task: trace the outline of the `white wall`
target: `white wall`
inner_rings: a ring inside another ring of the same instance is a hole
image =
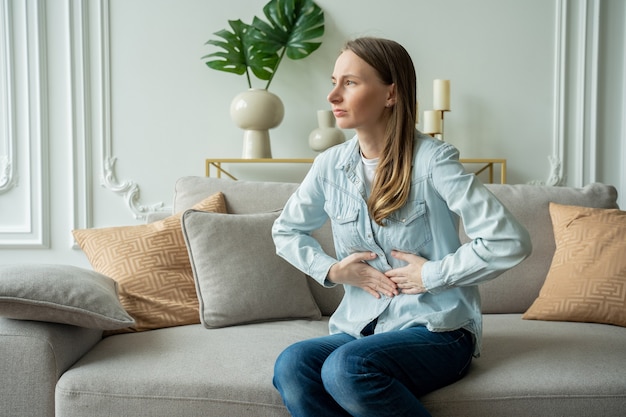
[[[265,0],[208,1],[204,0],[0,0],[0,262],[44,262],[89,265],[81,252],[72,246],[71,229],[140,223],[145,212],[168,209],[175,179],[185,175],[204,175],[204,158],[240,157],[242,133],[229,118],[228,107],[233,96],[247,88],[244,78],[208,69],[200,58],[212,49],[203,44],[232,19],[251,20],[253,15],[261,16]],[[509,183],[531,182],[580,186],[596,180],[616,185],[620,192],[620,205],[626,208],[626,129],[625,125],[626,5],[622,0],[433,0],[317,0],[325,12],[326,30],[321,48],[305,60],[283,62],[270,89],[282,98],[287,111],[283,123],[271,133],[274,158],[315,157],[306,140],[316,125],[315,110],[329,107],[325,99],[330,87],[329,78],[337,53],[346,39],[363,35],[387,37],[401,42],[413,56],[418,73],[420,110],[432,107],[432,79],[449,78],[452,83],[452,111],[446,115],[446,140],[458,146],[463,157],[507,158]],[[232,167],[244,176],[297,181],[303,174],[302,168],[250,168]]]

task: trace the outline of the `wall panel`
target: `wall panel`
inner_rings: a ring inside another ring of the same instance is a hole
[[[46,26],[44,1],[30,0],[18,2],[3,0],[1,4],[3,24],[2,36],[4,72],[2,82],[8,86],[2,90],[2,101],[7,110],[4,116],[1,141],[5,144],[2,149],[3,181],[4,185],[0,194],[0,247],[20,247],[45,248],[49,246],[49,189],[47,119],[47,76],[45,30]]]

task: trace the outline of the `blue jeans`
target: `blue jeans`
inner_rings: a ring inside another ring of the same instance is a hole
[[[419,400],[420,396],[461,379],[466,373],[472,360],[473,338],[469,332],[461,330],[439,333],[431,332],[422,326],[407,329],[372,335],[357,339],[346,334],[337,334],[298,342],[285,349],[278,358],[275,365],[274,384],[280,393],[289,412],[295,417],[372,416],[380,417],[431,416]]]

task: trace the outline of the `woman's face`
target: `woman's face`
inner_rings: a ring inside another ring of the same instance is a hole
[[[387,107],[395,104],[395,85],[385,85],[378,75],[377,71],[354,53],[352,51],[346,50],[337,58],[332,76],[333,88],[328,96],[328,100],[332,105],[333,112],[336,118],[337,126],[344,129],[355,129],[359,135],[363,133],[384,131],[386,125],[389,111],[385,111]]]

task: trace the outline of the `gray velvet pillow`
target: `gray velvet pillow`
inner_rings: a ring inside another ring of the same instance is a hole
[[[134,324],[134,320],[123,308],[117,296],[117,283],[110,278],[94,271],[67,265],[18,265],[0,266],[0,316],[16,319],[52,322],[106,330],[125,328]]]
[[[254,322],[293,319],[321,319],[321,314],[307,284],[305,275],[278,256],[271,235],[271,228],[279,212],[252,214],[222,214],[188,210],[183,214],[182,227],[188,249],[200,305],[200,320],[206,328],[215,328]]]

